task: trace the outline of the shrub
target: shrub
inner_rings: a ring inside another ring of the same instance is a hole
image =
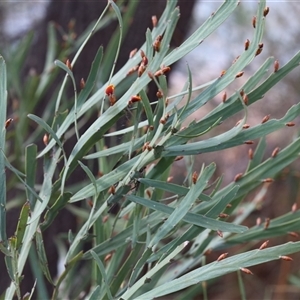
[[[298,158],[300,148],[299,137],[283,149],[274,151],[271,157],[263,160],[266,145],[264,136],[290,125],[300,112],[299,104],[292,106],[281,119],[271,119],[248,129],[246,124],[248,107],[263,97],[278,81],[300,64],[300,53],[296,54],[287,64],[282,67],[271,57],[231,95],[199,121],[193,121],[183,128],[182,124],[187,118],[243,75],[243,71],[262,50],[261,42],[268,8],[265,1],[260,1],[256,16],[256,23],[252,39],[238,59],[225,71],[206,84],[193,88],[190,72],[182,92],[176,95],[169,95],[166,75],[170,66],[196,47],[233,13],[239,1],[227,1],[178,48],[170,50],[168,45],[180,14],[175,1],[168,1],[166,8],[157,25],[146,33],[146,42],[114,76],[114,65],[119,51],[123,25],[120,11],[112,0],[107,4],[114,9],[120,25],[119,43],[115,43],[118,52],[109,65],[102,61],[103,51],[99,48],[86,83],[82,83],[82,89],[79,94],[72,69],[82,49],[101,20],[101,16],[94,28],[78,48],[75,58],[70,62],[55,61],[56,66],[65,72],[66,76],[58,92],[49,105],[43,118],[31,113],[37,103],[44,95],[57,73],[48,72],[51,66],[53,39],[50,26],[49,58],[41,78],[31,76],[26,103],[19,107],[19,119],[14,132],[10,132],[10,121],[6,116],[6,66],[2,57],[0,69],[0,117],[2,122],[0,168],[3,175],[7,167],[16,175],[9,187],[16,188],[15,177],[21,184],[18,203],[27,198],[21,209],[15,235],[8,238],[6,232],[6,176],[1,176],[0,235],[1,245],[11,282],[4,299],[12,299],[15,293],[21,299],[20,285],[22,272],[31,248],[36,250],[39,266],[32,262],[38,284],[46,278],[53,286],[52,299],[74,298],[101,299],[150,299],[184,290],[181,295],[185,300],[199,290],[197,284],[235,271],[252,274],[249,267],[277,259],[292,260],[288,255],[300,250],[300,242],[291,242],[267,248],[267,239],[296,231],[299,226],[299,213],[297,209],[251,228],[241,225],[261,200],[259,196],[247,204],[241,201],[255,188],[264,194],[277,173]],[[173,183],[168,180],[171,166],[182,156],[188,157],[250,143],[261,138],[254,153],[250,152],[247,170],[236,176],[233,182],[221,189],[221,178],[212,181],[216,166],[212,163],[197,170],[186,160],[187,174],[183,183]],[[65,206],[81,220],[79,230],[57,238],[58,249],[63,253],[64,270],[54,279],[48,270],[47,253],[43,243],[43,234]],[[222,122],[243,111],[244,116],[237,126],[209,138],[197,139],[217,126],[222,130]],[[231,246],[262,240],[260,248],[227,256]],[[68,80],[74,88],[74,105],[70,111],[65,111],[64,92]],[[101,66],[110,70],[109,80],[94,92],[95,84]],[[89,181],[74,185],[68,184],[79,164]],[[155,82],[158,91],[156,102],[149,101],[146,88],[150,82]],[[89,121],[90,109],[100,105],[98,118],[82,132],[81,128]],[[214,261],[204,264],[210,249],[227,249]],[[37,185],[36,178],[39,158],[44,158],[42,186]],[[28,118],[39,126],[27,139],[28,121],[24,115],[29,106]],[[44,130],[45,147],[39,154],[34,143]],[[15,143],[13,156],[7,154],[6,132]],[[16,77],[26,54],[24,50],[11,72]],[[76,140],[69,155],[65,150],[65,144],[75,134]],[[129,120],[125,128],[119,129],[115,124],[125,116]],[[103,173],[100,177],[94,176],[94,165]],[[47,295],[47,291],[37,288],[38,296]],[[15,80],[14,85],[25,92],[19,82]],[[30,299],[34,290],[35,284],[26,297]],[[127,75],[132,68],[136,70],[134,75]],[[63,241],[68,241],[69,247],[65,248]],[[80,208],[73,204],[82,201]],[[25,154],[20,150],[26,145]],[[30,37],[24,43],[30,45]],[[104,146],[109,140],[109,148]]]

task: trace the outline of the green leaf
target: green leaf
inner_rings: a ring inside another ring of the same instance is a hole
[[[4,125],[6,121],[7,99],[7,92],[6,90],[7,86],[6,69],[6,65],[4,60],[2,56],[0,56],[0,107],[1,105],[0,113],[0,149],[3,151],[0,151],[0,171],[2,175],[0,177],[0,239],[4,244],[5,247],[7,245],[6,226],[6,189],[5,162],[5,158],[2,154],[5,148],[6,130]]]
[[[30,203],[27,201],[22,207],[16,230],[15,232],[16,240],[16,250],[19,250],[22,244],[23,239],[25,231],[27,225],[27,221],[29,216],[30,210]]]
[[[28,187],[30,187],[33,191],[35,182],[37,162],[36,158],[37,154],[37,146],[33,144],[30,145],[28,145],[25,149],[25,171],[26,175],[25,180],[26,184],[26,191],[27,198],[30,204],[31,209],[33,209],[36,201],[36,199],[35,195],[31,193],[30,189],[27,188]]]
[[[45,248],[44,247],[44,243],[41,231],[39,227],[38,226],[36,233],[36,244],[37,250],[40,266],[45,276],[49,282],[53,285],[54,285],[48,266],[48,260],[46,254]]]
[[[241,269],[279,259],[281,256],[286,255],[300,251],[300,242],[294,243],[290,242],[285,244],[261,250],[256,249],[226,258],[220,261],[215,261],[190,272],[172,281],[162,284],[148,292],[141,295],[134,299],[139,300],[145,300],[170,294],[201,282],[209,280]]]

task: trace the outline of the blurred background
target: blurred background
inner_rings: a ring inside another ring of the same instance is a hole
[[[106,1],[91,2],[69,1],[8,1],[0,1],[0,52],[4,57],[13,48],[18,47],[18,42],[32,29],[35,33],[33,42],[34,47],[24,68],[24,77],[32,69],[41,72],[41,60],[44,56],[46,40],[45,34],[48,21],[53,20],[65,29],[71,18],[75,19],[75,31],[83,31],[89,23],[99,16]],[[241,1],[233,15],[200,45],[173,68],[169,79],[170,85],[170,95],[180,92],[187,78],[187,64],[193,75],[193,87],[201,85],[217,77],[232,64],[233,60],[244,51],[244,43],[247,38],[251,41],[253,32],[252,19],[256,12],[257,1]],[[267,19],[263,41],[264,45],[262,53],[253,61],[239,81],[240,86],[252,75],[269,56],[274,56],[282,67],[299,49],[300,28],[299,23],[300,6],[296,2],[284,1],[267,1],[270,11]],[[245,276],[245,286],[249,299],[300,299],[299,285],[300,271],[297,263],[276,262],[252,268],[254,276]],[[277,176],[275,183],[270,186],[268,194],[264,198],[262,206],[248,221],[248,226],[253,226],[257,217],[266,218],[273,218],[289,211],[294,203],[299,204],[299,162],[297,162]],[[271,118],[281,118],[291,105],[299,102],[299,72],[297,68],[259,101],[249,107],[247,123],[251,126],[261,122],[267,114]],[[248,161],[248,149],[256,147],[258,140],[252,145],[244,145],[213,154],[196,156],[196,163],[199,167],[203,163],[216,162],[218,167],[218,176],[224,175],[223,185],[229,184],[236,174],[245,171]],[[180,28],[176,35],[173,46],[182,42],[183,38],[190,35],[221,5],[222,1],[180,1],[182,14]],[[237,283],[236,274],[231,274],[211,284],[208,290],[209,299],[240,299]],[[132,44],[137,48],[143,43],[145,28],[151,24],[151,18],[144,18],[145,8],[151,2],[152,10],[146,13],[159,16],[166,1],[143,1],[139,19],[145,24],[138,39],[139,32],[128,32]],[[284,148],[299,132],[299,118],[294,128],[285,128],[268,136],[266,157],[270,156],[275,147]],[[221,93],[209,102],[189,119],[187,123],[194,119],[198,120],[223,101]],[[84,56],[85,63],[93,60],[93,54],[101,42],[105,45],[106,36],[102,39],[95,40],[88,45],[89,49]],[[213,131],[214,135],[235,125],[242,115],[238,115]],[[178,167],[184,169],[185,161],[178,161],[172,176],[180,183],[184,178],[184,173],[178,171]],[[293,240],[299,240],[297,236],[286,236],[270,242],[272,245]],[[228,98],[239,86],[236,81],[227,92]],[[257,194],[255,190],[245,201],[250,200]],[[84,66],[79,66],[78,70],[83,70]]]

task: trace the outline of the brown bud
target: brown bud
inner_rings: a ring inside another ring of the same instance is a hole
[[[196,184],[198,177],[198,175],[196,171],[192,174],[192,180],[193,184]]]
[[[167,179],[167,182],[171,182],[173,180],[173,176],[169,176]]]
[[[234,178],[234,182],[236,182],[240,180],[242,178],[243,174],[244,173],[238,173]]]
[[[268,229],[268,228],[270,224],[270,218],[266,218],[265,221],[264,225],[264,229]]]
[[[157,18],[154,14],[151,19],[152,19],[152,24],[154,29],[157,25],[157,21],[158,22]]]
[[[273,151],[271,155],[272,158],[275,158],[277,155],[280,149],[279,147],[276,147]]]
[[[225,253],[221,254],[218,258],[217,261],[220,261],[226,258],[228,254],[229,253]]]
[[[250,145],[254,143],[252,140],[247,140],[249,141],[245,141],[244,144],[246,144]]]
[[[217,216],[220,218],[225,218],[229,217],[229,215],[224,213],[221,213]]]
[[[299,238],[299,234],[295,232],[288,232],[289,235],[295,238]]]
[[[231,205],[230,203],[226,205],[226,208],[231,208],[232,207],[232,203]]]
[[[113,95],[114,94],[114,90],[115,88],[113,84],[111,84],[107,86],[105,92],[107,96]]]
[[[287,261],[293,261],[293,259],[291,257],[287,256],[280,256],[280,259]]]
[[[268,14],[269,12],[269,8],[267,5],[264,10],[263,15],[265,18]]]
[[[126,75],[127,75],[127,76],[132,74],[138,70],[139,66],[140,65],[136,65],[136,66],[132,68],[128,71]]]
[[[269,183],[274,182],[274,179],[272,178],[266,178],[261,181],[264,183]]]
[[[249,148],[248,152],[248,156],[251,161],[253,158],[254,152],[253,154],[253,149],[251,148]]]
[[[246,39],[245,44],[245,50],[248,50],[250,43],[249,39]]]
[[[157,77],[165,74],[171,70],[171,68],[169,67],[164,67],[153,74],[155,75],[153,76]]]
[[[178,161],[183,159],[185,157],[183,156],[177,156],[174,161]]]
[[[80,83],[80,88],[83,89],[85,88],[85,82],[84,78],[81,78]]]
[[[255,54],[255,56],[257,56],[261,53],[263,48],[258,48]]]
[[[158,35],[153,44],[153,47],[156,52],[159,52],[160,50],[161,43],[162,39],[162,36],[160,35]]]
[[[243,99],[244,104],[247,105],[248,105],[248,98],[247,94],[244,94]]]
[[[134,57],[133,56],[137,53],[137,48],[136,48],[132,50],[131,49],[129,56],[130,59]]]
[[[105,215],[104,217],[103,215],[102,222],[102,223],[106,223],[108,221],[109,217],[109,215]]]
[[[132,103],[140,102],[141,101],[141,97],[137,95],[133,96],[131,96],[130,101]]]
[[[256,16],[253,16],[252,20],[252,24],[253,28],[256,28]]]
[[[146,70],[146,66],[143,64],[141,64],[138,69],[138,77],[141,77],[145,70]]]
[[[217,230],[217,234],[222,238],[223,238],[223,232],[219,230]]]
[[[156,94],[157,98],[159,98],[159,99],[163,97],[163,92],[160,90],[158,90]]]
[[[261,124],[265,123],[266,122],[270,119],[270,114],[265,116],[264,117],[262,120]]]
[[[13,120],[14,119],[10,118],[6,120],[5,125],[5,129],[7,129]]]
[[[226,70],[222,70],[220,76],[221,77],[222,77],[226,74]]]
[[[150,190],[148,189],[147,188],[146,193],[149,199],[150,197],[151,199],[152,194]]]
[[[295,126],[295,123],[291,122],[289,122],[285,124],[286,126],[291,127]]]
[[[243,127],[243,129],[247,129],[251,126],[248,124],[244,124]]]
[[[239,78],[243,76],[244,72],[242,71],[238,73],[237,72],[236,78]]]
[[[67,67],[71,70],[72,70],[72,66],[70,61],[71,60],[67,59],[66,63],[65,63]]]
[[[242,97],[243,97],[245,93],[243,89],[240,91],[241,98]]]
[[[227,98],[227,94],[225,91],[222,96],[222,102],[225,103]]]
[[[274,72],[277,72],[279,69],[279,62],[280,61],[276,60],[274,62]]]
[[[259,250],[261,250],[266,248],[269,242],[269,240],[265,241],[259,248]]]
[[[116,96],[114,95],[110,95],[109,98],[110,106],[113,106],[116,102]]]
[[[114,196],[116,189],[115,191],[115,186],[111,186],[108,191],[109,194],[113,194]]]
[[[43,142],[45,146],[47,146],[49,141],[49,137],[47,133],[45,133],[43,137]]]
[[[112,256],[112,253],[109,253],[105,256],[104,261],[105,262],[111,261],[110,260]]]
[[[146,56],[143,50],[140,50],[141,59],[142,58]]]
[[[254,274],[248,269],[246,268],[240,268],[241,271],[247,274],[252,275]]]

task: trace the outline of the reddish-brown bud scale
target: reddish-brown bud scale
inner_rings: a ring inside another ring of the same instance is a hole
[[[266,178],[261,181],[264,183],[269,183],[274,182],[274,179],[272,178]]]
[[[141,77],[144,72],[145,72],[146,68],[147,67],[143,64],[141,64],[138,69],[138,77]]]
[[[270,218],[266,218],[265,221],[264,225],[264,229],[268,229],[268,228],[270,224]]]
[[[287,261],[293,261],[293,259],[291,257],[287,256],[280,256],[280,259]]]
[[[225,103],[227,98],[227,94],[225,91],[222,96],[222,102]]]
[[[226,74],[226,70],[222,70],[220,76],[221,77],[222,77]]]
[[[242,97],[243,97],[245,93],[243,89],[240,91],[241,98]]]
[[[109,96],[114,94],[114,90],[115,88],[113,84],[109,85],[108,85],[105,91],[106,95]]]
[[[129,57],[130,59],[134,57],[133,56],[137,53],[137,48],[136,48],[132,50],[131,51],[129,55]]]
[[[252,20],[252,24],[253,28],[256,28],[256,16],[253,16]]]
[[[251,126],[248,124],[244,124],[243,127],[243,129],[247,129]]]
[[[72,66],[70,61],[71,60],[67,59],[66,63],[65,63],[67,67],[71,70],[72,70]]]
[[[179,161],[183,159],[185,157],[183,156],[177,156],[174,161]]]
[[[261,53],[263,48],[258,48],[256,52],[255,56],[257,56]]]
[[[272,158],[275,158],[277,155],[280,149],[279,147],[276,147],[273,151],[271,155]]]
[[[254,152],[253,154],[253,150],[251,147],[248,151],[248,156],[251,161],[253,158]]]
[[[288,232],[289,235],[295,238],[299,238],[299,234],[295,232]]]
[[[115,191],[115,186],[111,186],[108,191],[109,194],[113,194],[114,196],[116,189]]]
[[[151,198],[152,195],[151,191],[147,189],[146,192],[146,193],[149,199],[150,198]]]
[[[84,78],[81,78],[80,83],[80,88],[83,89],[85,88],[85,82]]]
[[[132,95],[130,100],[131,102],[132,103],[140,102],[141,101],[141,97],[137,95],[133,96]]]
[[[198,175],[196,171],[192,174],[192,180],[193,184],[196,184],[198,177]]]
[[[49,141],[49,137],[48,134],[45,133],[43,137],[43,142],[45,146],[47,146]]]
[[[264,10],[263,15],[265,18],[268,14],[269,12],[269,8],[267,5]]]
[[[236,78],[239,78],[243,76],[244,72],[242,71],[238,73],[237,72]]]
[[[110,253],[106,255],[104,259],[104,262],[108,262],[111,258],[112,257],[112,253]]]
[[[167,179],[167,182],[171,182],[173,180],[173,176],[169,176]]]
[[[5,125],[5,129],[7,129],[13,120],[14,119],[10,118],[6,120]]]
[[[259,250],[262,250],[266,248],[269,242],[269,240],[265,241],[259,248]]]
[[[260,226],[262,221],[260,217],[256,219],[256,225],[259,226]]]
[[[140,50],[140,52],[141,58],[145,57],[145,54],[143,50]]]
[[[218,237],[219,235],[222,239],[223,237],[223,232],[219,230],[217,230]]]
[[[247,274],[252,275],[254,274],[248,269],[246,268],[240,268],[241,271]]]
[[[162,39],[162,36],[160,35],[158,35],[153,44],[153,47],[156,52],[159,52],[160,50],[161,43]]]
[[[295,126],[295,123],[291,122],[289,122],[285,124],[287,127],[291,127]]]
[[[248,104],[248,98],[247,94],[244,94],[243,99],[244,104],[247,106]]]
[[[161,90],[158,90],[156,94],[156,97],[159,98],[159,99],[163,97],[163,94]]]
[[[152,24],[154,29],[157,25],[157,21],[158,22],[156,15],[153,15],[151,19],[152,19]]]
[[[230,203],[226,205],[226,208],[231,208],[232,207],[232,203],[231,205]]]
[[[226,258],[228,254],[229,253],[225,253],[221,254],[218,258],[217,261],[220,261]]]
[[[245,51],[248,50],[250,43],[250,42],[248,38],[245,42]]]
[[[221,213],[217,216],[220,218],[225,218],[229,217],[229,215],[224,213]]]
[[[113,106],[116,102],[116,96],[114,95],[110,95],[109,98],[110,106]]]
[[[238,173],[234,178],[234,182],[236,182],[240,180],[242,178],[243,174],[244,173]]]
[[[127,75],[127,76],[132,74],[138,70],[139,66],[140,65],[138,65],[134,67],[129,70],[126,75]]]
[[[261,124],[265,123],[266,122],[270,119],[270,114],[265,116],[264,117],[262,120]]]
[[[109,217],[109,215],[105,215],[102,219],[102,223],[106,223],[108,221]]]
[[[279,69],[279,62],[280,61],[276,60],[274,62],[274,72],[277,72]]]
[[[249,141],[245,141],[244,144],[247,144],[250,145],[255,143],[251,140],[247,140]]]

